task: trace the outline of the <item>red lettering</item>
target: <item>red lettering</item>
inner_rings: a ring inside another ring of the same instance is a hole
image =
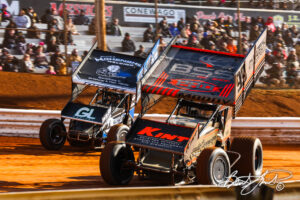
[[[162,139],[173,140],[178,137],[177,135],[165,134],[160,138]]]
[[[146,134],[148,136],[153,137],[153,133],[152,135],[153,132],[161,130],[161,129],[150,127],[145,127],[144,129],[137,133],[137,134],[142,135]]]
[[[178,141],[177,139],[178,142],[182,142],[186,140],[190,140],[189,139],[188,137],[179,136],[177,137]]]
[[[154,136],[157,138],[161,137],[161,136],[165,133],[158,133],[158,134]]]

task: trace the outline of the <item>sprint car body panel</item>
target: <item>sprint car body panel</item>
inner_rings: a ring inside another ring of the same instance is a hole
[[[61,116],[64,118],[76,120],[98,124],[102,124],[103,123],[105,119],[105,115],[107,114],[109,109],[107,108],[96,106],[86,105],[78,103],[69,102],[64,108],[61,113]]]
[[[171,152],[177,154],[183,154],[185,147],[194,131],[194,128],[185,127],[183,126],[175,125],[138,118],[133,125],[128,134],[128,138],[126,141],[126,143],[136,146],[152,149]]]

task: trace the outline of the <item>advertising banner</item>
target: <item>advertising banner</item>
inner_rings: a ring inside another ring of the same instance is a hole
[[[128,7],[126,5],[123,9],[124,18],[124,22],[132,22],[151,23],[155,23],[155,9],[152,7],[132,7],[134,6]],[[186,18],[185,11],[184,9],[177,9],[163,8],[159,8],[158,11],[158,21],[162,20],[163,16],[167,18],[168,23],[172,23],[176,22],[177,23],[180,19],[181,18],[185,19]]]
[[[183,153],[186,145],[189,139],[192,134],[194,129],[186,127],[173,125],[168,124],[160,122],[156,122],[144,119],[138,118],[131,129],[130,128],[128,143],[135,144],[139,146],[147,147],[151,147],[157,149],[161,149],[165,151],[169,151],[174,152]]]

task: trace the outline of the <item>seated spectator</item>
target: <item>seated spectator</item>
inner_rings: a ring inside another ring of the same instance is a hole
[[[43,45],[42,47],[41,45],[37,47],[35,57],[34,63],[36,68],[45,69],[49,68],[48,67],[48,61],[45,54],[43,52]]]
[[[41,35],[40,29],[36,26],[34,22],[32,22],[30,28],[29,26],[30,31],[27,31],[27,33],[26,37],[29,38],[40,39]]]
[[[42,23],[46,23],[47,24],[51,22],[53,18],[52,19],[51,13],[51,9],[46,9],[45,14],[41,17],[41,21]]]
[[[19,35],[17,38],[16,43],[16,54],[20,55],[24,55],[27,47],[25,46],[27,46],[25,38],[23,35]]]
[[[292,64],[287,68],[286,73],[286,84],[290,85],[288,86],[291,87],[296,87],[300,85],[300,79],[298,75],[297,69],[295,64]]]
[[[190,24],[186,24],[186,25],[181,31],[181,37],[185,38],[189,38],[189,37],[192,33],[190,29]]]
[[[246,16],[245,21],[241,22],[241,28],[243,32],[250,31],[252,26],[251,19],[249,16]]]
[[[267,22],[266,21],[265,25],[270,31],[275,32],[276,28],[273,22],[273,17],[268,17]]]
[[[259,26],[258,25],[254,25],[251,29],[249,39],[250,43],[251,42],[257,41],[256,40],[259,36],[261,31],[259,30]]]
[[[229,52],[228,48],[227,47],[227,43],[226,42],[222,42],[220,47],[219,50],[223,52]]]
[[[33,7],[30,6],[27,10],[26,15],[30,17],[31,21],[31,24],[35,23],[39,23],[40,21],[38,14],[34,11]]]
[[[2,68],[3,71],[14,72],[18,72],[19,70],[19,60],[17,58],[10,54],[9,53],[4,61]]]
[[[133,40],[130,39],[130,35],[129,33],[125,33],[125,36],[122,42],[122,51],[125,52],[130,52],[135,51],[136,48],[134,43]]]
[[[81,55],[82,60],[87,56],[88,52],[88,51],[85,50],[82,55],[82,57]]]
[[[32,59],[35,55],[35,48],[36,48],[34,44],[30,43],[27,43],[26,48],[26,49],[25,53],[30,55],[30,56]]]
[[[273,55],[271,50],[270,49],[266,49],[266,55],[265,59],[266,63],[267,64],[271,66],[272,66],[275,61],[274,55]]]
[[[161,33],[163,36],[164,37],[171,37],[171,34],[169,29],[169,25],[168,25],[166,20],[162,20],[162,25],[160,27]]]
[[[255,2],[254,4],[253,0],[249,0],[248,5],[247,7],[252,8],[256,7]]]
[[[79,35],[78,31],[77,30],[75,25],[74,25],[71,17],[69,17],[66,25],[67,33],[67,43],[73,45],[74,45],[73,35]],[[63,37],[64,37],[64,34],[60,35]],[[62,39],[63,41],[65,40],[63,39]]]
[[[159,29],[162,29],[164,26],[164,24],[167,24],[167,18],[165,15],[159,23]]]
[[[180,32],[185,26],[184,19],[181,17],[179,21],[177,23],[177,27]]]
[[[56,73],[54,67],[51,65],[49,65],[49,67],[47,71],[46,70],[46,74],[55,75],[56,75]]]
[[[50,30],[51,31],[46,33],[45,42],[47,45],[51,43],[52,38],[55,37],[56,39],[57,44],[60,44],[60,42],[58,41],[60,38],[61,33],[60,35],[57,31],[56,33],[57,29],[55,27],[51,27]]]
[[[50,30],[51,28],[55,28],[57,30],[61,30],[59,27],[57,19],[52,18],[50,22],[48,23],[47,24],[47,29]]]
[[[3,47],[10,49],[12,49],[16,47],[16,41],[17,37],[15,33],[15,30],[11,29],[9,30],[8,31],[8,35],[4,37],[3,43]]]
[[[17,28],[29,28],[31,25],[31,21],[30,17],[26,15],[26,11],[23,9],[21,9],[18,16],[15,16],[13,19],[17,26]]]
[[[60,57],[58,57],[56,61],[59,68],[59,75],[67,75],[67,67],[66,63],[64,59]]]
[[[63,56],[61,52],[59,47],[57,47],[53,55],[51,55],[50,60],[50,65],[54,66],[55,71],[58,73],[59,73],[59,66],[57,62],[57,58],[63,58]]]
[[[6,4],[2,4],[1,14],[2,18],[1,17],[2,21],[6,21],[10,20],[12,16],[11,17],[11,13],[7,10],[7,5]]]
[[[286,45],[286,46],[292,48],[290,47],[294,47],[294,43],[295,44],[293,39],[292,34],[291,32],[288,32],[284,38],[283,38]]]
[[[143,45],[140,45],[139,48],[139,50],[135,51],[134,56],[143,58],[147,58],[147,52],[146,54],[145,49]]]
[[[236,45],[233,44],[233,40],[231,37],[228,41],[227,46],[227,50],[228,48],[229,53],[233,53],[233,54],[237,53],[237,49]]]
[[[289,30],[292,34],[293,39],[294,38],[298,38],[297,37],[299,33],[298,29],[296,25],[292,25],[289,29]]]
[[[260,80],[263,83],[269,85],[267,86],[273,85],[280,86],[278,85],[283,85],[285,81],[284,82],[283,75],[283,68],[282,63],[281,63],[277,62],[279,63],[274,63],[273,66],[265,71],[267,75],[264,77],[260,77],[259,81]]]
[[[74,22],[75,25],[88,25],[89,23],[89,19],[86,15],[85,11],[84,10],[80,10],[80,14],[75,17]]]
[[[298,56],[297,56],[295,48],[292,48],[289,53],[288,57],[287,58],[287,63],[296,63],[294,62],[298,63],[298,64],[295,64],[297,68],[299,66],[298,58]]]
[[[92,35],[94,35],[95,34],[96,24],[95,22],[96,20],[94,17],[88,27],[88,33]],[[107,34],[110,35],[110,30],[111,32],[110,27],[109,29],[107,25],[106,29],[107,27]]]
[[[17,26],[13,20],[9,20],[9,24],[5,27],[10,29],[5,29],[4,37],[8,36],[9,34],[9,30],[14,29],[15,31],[16,36],[18,33],[17,29],[16,31]]]
[[[57,10],[54,8],[52,8],[51,11],[51,17],[52,19],[56,19],[57,20],[58,30],[63,30],[64,28],[64,21],[62,17],[58,15]]]
[[[188,42],[187,46],[197,48],[202,48],[202,47],[199,41],[198,40],[196,35],[195,34],[191,34],[188,40]]]
[[[273,42],[281,44],[282,47],[285,47],[286,45],[284,40],[283,39],[281,34],[279,34],[275,37],[275,41]]]
[[[57,41],[56,37],[53,37],[50,39],[50,43],[47,43],[47,47],[46,52],[55,52],[58,47]]]
[[[122,34],[121,28],[119,24],[119,20],[120,19],[116,18],[115,19],[114,18],[110,28],[110,34],[114,36],[121,36]]]
[[[20,72],[27,72],[29,73],[34,72],[34,65],[31,60],[30,57],[30,55],[28,54],[24,54],[24,56],[20,63]]]
[[[215,51],[219,51],[218,50],[216,47],[215,43],[213,41],[209,41],[209,50]]]
[[[81,56],[79,56],[78,51],[77,49],[73,49],[69,60],[70,62],[70,66],[68,66],[72,68],[72,72],[74,72],[77,68],[81,62],[82,60]]]
[[[150,23],[147,29],[146,29],[143,35],[143,42],[153,42],[155,37],[155,33],[153,31],[153,27]]]
[[[159,46],[158,50],[159,48],[159,53],[162,53],[165,49],[167,45],[162,36],[160,36],[159,39]]]
[[[172,37],[174,37],[181,34],[180,33],[180,32],[178,28],[177,27],[177,23],[174,22],[174,24],[173,22],[169,28],[169,31]]]

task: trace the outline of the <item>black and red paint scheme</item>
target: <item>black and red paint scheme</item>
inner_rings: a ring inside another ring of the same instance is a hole
[[[266,44],[266,31],[264,31],[246,56],[238,54],[232,54],[199,49],[175,45],[173,40],[149,70],[142,80],[142,108],[140,114],[131,127],[126,137],[125,143],[110,143],[104,150],[100,159],[100,169],[103,179],[108,183],[114,185],[121,185],[128,184],[132,177],[135,170],[140,178],[149,178],[154,180],[165,181],[172,184],[181,183],[220,184],[229,176],[232,170],[237,170],[239,175],[259,175],[262,170],[262,145],[258,138],[244,137],[230,138],[232,120],[235,116],[263,69]],[[169,117],[164,121],[153,121],[145,118],[144,114],[161,99],[167,96],[177,98],[178,102]],[[132,152],[132,147],[139,150],[139,157],[135,159]],[[120,176],[120,172],[127,175]]]

